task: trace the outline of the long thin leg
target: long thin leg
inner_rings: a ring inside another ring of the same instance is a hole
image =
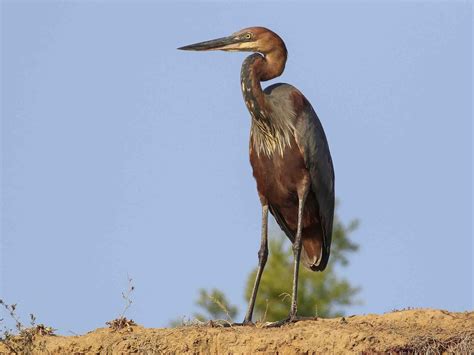
[[[292,301],[289,318],[290,322],[296,318],[297,308],[297,299],[298,281],[300,258],[301,254],[302,240],[302,220],[304,208],[305,203],[307,194],[305,192],[302,197],[299,198],[298,215],[298,219],[297,232],[295,240],[293,245],[294,261],[294,271],[293,280],[292,297]]]
[[[292,300],[289,317],[280,321],[267,323],[264,327],[278,327],[290,322],[297,321],[296,313],[297,315],[297,293],[298,285],[299,265],[301,253],[302,241],[303,216],[304,208],[308,189],[307,185],[302,192],[297,195],[299,195],[298,212],[298,220],[297,231],[294,243],[293,242],[294,262],[293,287],[292,290]]]
[[[255,281],[251,297],[249,301],[248,309],[243,323],[248,324],[252,323],[252,316],[254,308],[257,293],[261,277],[268,257],[268,240],[267,236],[268,226],[268,204],[264,204],[262,207],[262,216],[261,239],[261,243],[258,255],[259,262]]]

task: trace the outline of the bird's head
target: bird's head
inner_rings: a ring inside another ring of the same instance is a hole
[[[251,27],[249,28],[243,29],[229,36],[207,41],[197,43],[177,48],[181,50],[206,51],[211,50],[236,51],[254,52],[258,52],[266,55],[275,51],[284,51],[286,55],[286,48],[284,42],[277,34],[266,28],[262,27]]]

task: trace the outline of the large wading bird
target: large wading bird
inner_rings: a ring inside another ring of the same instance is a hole
[[[321,123],[310,103],[300,91],[291,85],[280,83],[272,85],[262,90],[260,81],[267,81],[280,76],[284,70],[287,57],[287,49],[282,39],[271,30],[261,27],[250,27],[237,32],[229,36],[178,48],[182,50],[204,51],[213,50],[255,52],[244,60],[241,70],[241,87],[245,103],[251,115],[251,126],[249,152],[252,167],[262,208],[261,244],[258,254],[258,267],[255,282],[243,324],[251,324],[253,311],[260,281],[268,256],[267,228],[269,211],[293,244],[294,260],[292,299],[289,317],[272,325],[276,326],[297,320],[297,299],[298,277],[300,256],[304,266],[314,271],[323,271],[329,260],[335,201],[334,188],[334,171],[328,143]]]

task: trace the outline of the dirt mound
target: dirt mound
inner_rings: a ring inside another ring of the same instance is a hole
[[[81,336],[36,336],[33,344],[35,353],[63,354],[68,353],[106,353],[110,352],[129,353],[187,353],[234,354],[267,353],[296,354],[302,353],[389,352],[424,352],[439,353],[443,352],[470,353],[474,352],[474,312],[455,313],[439,310],[417,309],[398,311],[381,315],[368,315],[303,321],[278,328],[263,328],[259,325],[255,326],[214,327],[208,326],[188,326],[156,329],[137,326],[128,326],[121,330],[113,330],[109,328],[101,328]],[[0,353],[9,353],[4,344],[0,344]]]

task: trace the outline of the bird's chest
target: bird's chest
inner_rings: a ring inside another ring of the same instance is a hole
[[[284,146],[283,152],[276,151],[269,155],[262,153],[258,154],[255,149],[250,148],[250,160],[257,186],[258,193],[267,199],[270,204],[283,207],[293,204],[298,201],[297,191],[299,186],[308,178],[308,172],[305,165],[304,159],[294,139],[292,138],[289,145]],[[252,148],[252,140],[250,144]]]

